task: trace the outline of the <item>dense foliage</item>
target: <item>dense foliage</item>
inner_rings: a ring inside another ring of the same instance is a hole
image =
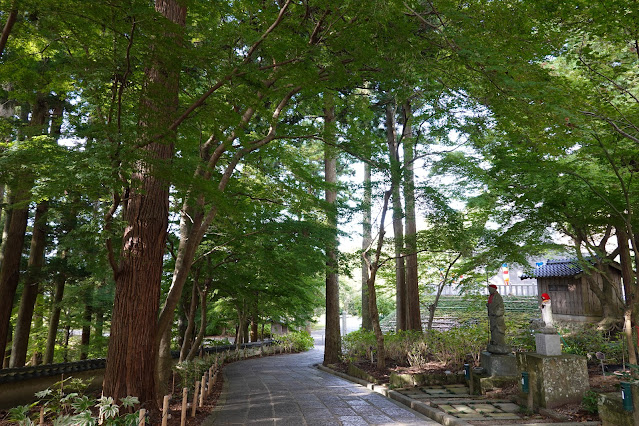
[[[379,302],[383,314],[394,296],[399,329],[420,330],[419,299],[425,288],[437,293],[450,282],[471,293],[504,262],[526,264],[528,256],[552,249],[570,250],[591,274],[618,258],[624,281],[625,304],[617,304],[609,281],[589,283],[612,326],[624,322],[628,342],[637,322],[637,158],[639,154],[639,37],[636,12],[622,0],[428,1],[258,1],[120,0],[96,4],[76,0],[0,1],[0,224],[3,228],[0,255],[0,361],[7,366],[109,355],[105,393],[118,399],[132,393],[150,402],[168,381],[171,349],[180,349],[182,360],[193,358],[208,331],[234,334],[237,342],[257,339],[271,322],[304,328],[320,306],[338,296],[325,277],[349,269],[335,250],[337,228],[362,216],[367,224],[361,253],[366,270],[379,274],[385,294]],[[401,333],[386,338],[390,355],[419,363],[430,350],[453,362],[475,354],[482,327],[475,323],[463,337],[469,346],[443,354],[445,336],[433,333],[417,347]],[[375,257],[374,232],[393,228],[392,236],[381,240]],[[393,211],[387,222],[374,225],[381,204]],[[634,343],[625,346],[631,361],[637,363]],[[370,173],[361,181],[357,172],[364,163]],[[361,310],[371,321],[364,291]],[[308,347],[308,339],[300,338],[293,346]],[[438,298],[430,303],[432,320]],[[136,332],[136,343],[125,337]]]

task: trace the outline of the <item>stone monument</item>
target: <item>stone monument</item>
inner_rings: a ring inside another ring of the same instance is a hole
[[[482,352],[480,361],[481,365],[490,376],[506,376],[508,377],[517,376],[516,360],[512,352],[511,347],[506,344],[505,336],[506,328],[504,318],[505,310],[502,296],[498,293],[496,285],[489,285],[488,289],[489,293],[487,304],[486,303],[490,327],[490,340],[486,351]]]
[[[541,295],[541,312],[544,325],[535,335],[536,353],[549,356],[561,354],[561,346],[560,337],[554,325],[552,313],[552,304],[549,296],[546,292]]]
[[[541,312],[544,325],[535,335],[536,353],[517,353],[517,366],[519,371],[528,373],[528,389],[525,393],[523,384],[521,398],[525,398],[530,409],[537,407],[552,408],[566,403],[581,402],[584,394],[589,388],[588,374],[586,358],[581,356],[562,354],[560,337],[555,327],[552,317],[552,305],[548,293],[542,293],[541,298]]]

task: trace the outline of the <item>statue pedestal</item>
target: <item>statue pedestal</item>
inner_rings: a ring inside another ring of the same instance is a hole
[[[532,399],[532,403],[535,407],[550,408],[569,403],[581,402],[585,393],[589,388],[588,374],[586,357],[574,355],[558,355],[552,356],[535,353],[521,353],[516,355],[518,371],[528,372],[528,393],[521,392],[520,396],[524,401]]]
[[[517,361],[515,355],[511,353],[509,354],[495,354],[487,351],[481,352],[480,361],[481,365],[489,376],[518,376]]]
[[[517,383],[519,379],[519,374],[517,368],[517,363],[515,355],[511,353],[507,354],[497,354],[487,351],[483,351],[480,357],[481,368],[471,370],[471,379],[472,393],[484,394],[488,391],[494,389],[512,385]]]
[[[535,333],[536,353],[541,355],[554,356],[561,355],[561,345],[560,336],[556,333],[545,333]]]

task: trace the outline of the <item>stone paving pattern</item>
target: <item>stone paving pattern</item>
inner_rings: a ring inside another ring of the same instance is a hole
[[[323,346],[305,353],[251,359],[230,364],[223,369],[228,386],[225,401],[219,411],[204,422],[203,425],[263,425],[320,426],[341,425],[345,426],[374,425],[437,425],[440,424],[402,405],[366,388],[317,369],[313,365],[322,362]]]
[[[516,414],[520,409],[518,405],[509,401],[503,400],[488,400],[484,398],[470,395],[468,386],[463,385],[444,385],[440,386],[433,386],[402,389],[396,390],[400,393],[418,401],[424,402],[435,408],[439,409],[454,417],[465,420],[488,420],[492,419],[509,420],[517,420],[521,418]]]

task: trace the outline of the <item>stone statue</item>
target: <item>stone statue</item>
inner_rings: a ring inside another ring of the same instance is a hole
[[[488,285],[489,296],[487,306],[490,328],[490,341],[487,348],[488,352],[495,354],[507,354],[511,352],[511,348],[506,344],[505,337],[506,325],[505,327],[504,315],[505,311],[502,297],[497,291],[497,285]]]
[[[552,311],[551,301],[549,296],[546,292],[541,295],[541,309],[542,319],[544,326],[541,331],[545,333],[555,333],[556,331],[554,325]]]

